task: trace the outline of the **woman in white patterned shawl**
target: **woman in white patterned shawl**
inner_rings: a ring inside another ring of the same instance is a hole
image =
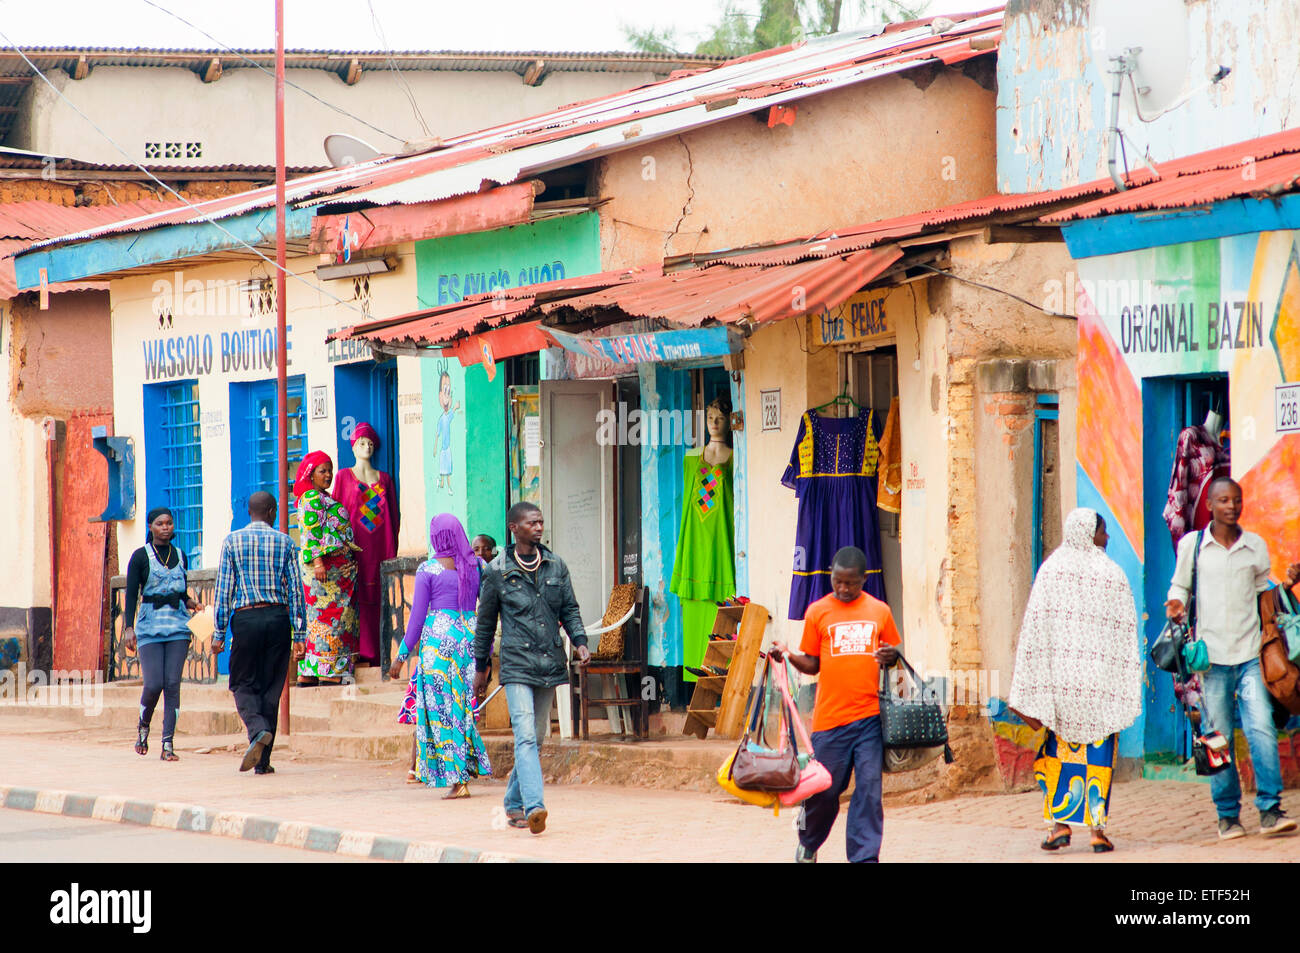
[[[1135,600],[1124,571],[1104,553],[1108,538],[1104,520],[1093,509],[1079,508],[1071,512],[1064,523],[1063,543],[1040,567],[1024,614],[1008,706],[1033,729],[1047,729],[1033,769],[1044,796],[1044,818],[1053,825],[1041,847],[1053,851],[1070,845],[1071,825],[1091,827],[1091,844],[1096,853],[1114,850],[1104,832],[1120,731],[1133,723],[1141,712],[1142,665]]]

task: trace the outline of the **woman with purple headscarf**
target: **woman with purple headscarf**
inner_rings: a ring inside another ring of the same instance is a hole
[[[411,612],[401,650],[389,672],[395,679],[409,656],[416,655],[410,687],[398,721],[415,725],[416,761],[414,778],[428,785],[451,788],[444,799],[469,797],[468,780],[491,774],[486,748],[474,722],[472,687],[474,673],[472,647],[481,568],[460,521],[452,514],[442,514],[432,519],[429,533],[434,555],[417,569]]]

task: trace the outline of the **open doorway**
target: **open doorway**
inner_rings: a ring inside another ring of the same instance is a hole
[[[1227,374],[1211,374],[1187,376],[1146,378],[1143,382],[1143,422],[1144,596],[1145,608],[1143,630],[1145,646],[1150,647],[1166,624],[1163,607],[1174,570],[1175,548],[1163,515],[1167,499],[1179,436],[1185,428],[1204,423],[1211,410],[1223,417],[1223,444],[1230,449],[1229,390]],[[1190,757],[1192,740],[1189,725],[1174,695],[1172,680],[1167,673],[1155,669],[1144,651],[1148,667],[1144,748],[1148,754]]]
[[[850,394],[866,412],[871,411],[873,431],[878,441],[882,435],[892,401],[898,394],[898,366],[897,349],[892,345],[846,355],[846,370]],[[882,564],[882,573],[887,600],[900,634],[904,635],[901,558],[900,514],[878,509],[877,514]]]

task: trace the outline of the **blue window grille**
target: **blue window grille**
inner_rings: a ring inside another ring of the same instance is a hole
[[[1059,396],[1055,394],[1037,394],[1034,419],[1034,450],[1033,493],[1033,571],[1035,576],[1044,558],[1045,542],[1044,512],[1049,502],[1047,494],[1055,494],[1059,499],[1059,479],[1045,479],[1057,471],[1048,472],[1050,448],[1055,467],[1059,468],[1060,464],[1056,451],[1057,429],[1059,417]]]
[[[246,505],[248,496],[260,489],[273,494],[281,506],[289,505],[288,517],[290,534],[298,540],[298,521],[290,490],[292,478],[299,463],[306,453],[307,413],[304,376],[296,375],[287,380],[288,475],[285,483],[277,486],[278,456],[277,407],[275,380],[232,385],[231,414],[241,425],[232,428],[232,461],[235,476],[234,529],[247,523]]]
[[[175,543],[185,554],[190,568],[201,568],[203,529],[203,483],[200,412],[197,379],[145,386],[146,418],[150,424],[146,439],[149,507],[164,505],[172,510],[176,526]]]

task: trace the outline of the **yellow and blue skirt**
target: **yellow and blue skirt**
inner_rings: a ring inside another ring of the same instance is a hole
[[[1049,729],[1034,763],[1035,778],[1044,794],[1044,818],[1050,822],[1099,828],[1104,827],[1108,818],[1112,779],[1117,751],[1118,734],[1113,734],[1097,742],[1079,744],[1062,741]]]

